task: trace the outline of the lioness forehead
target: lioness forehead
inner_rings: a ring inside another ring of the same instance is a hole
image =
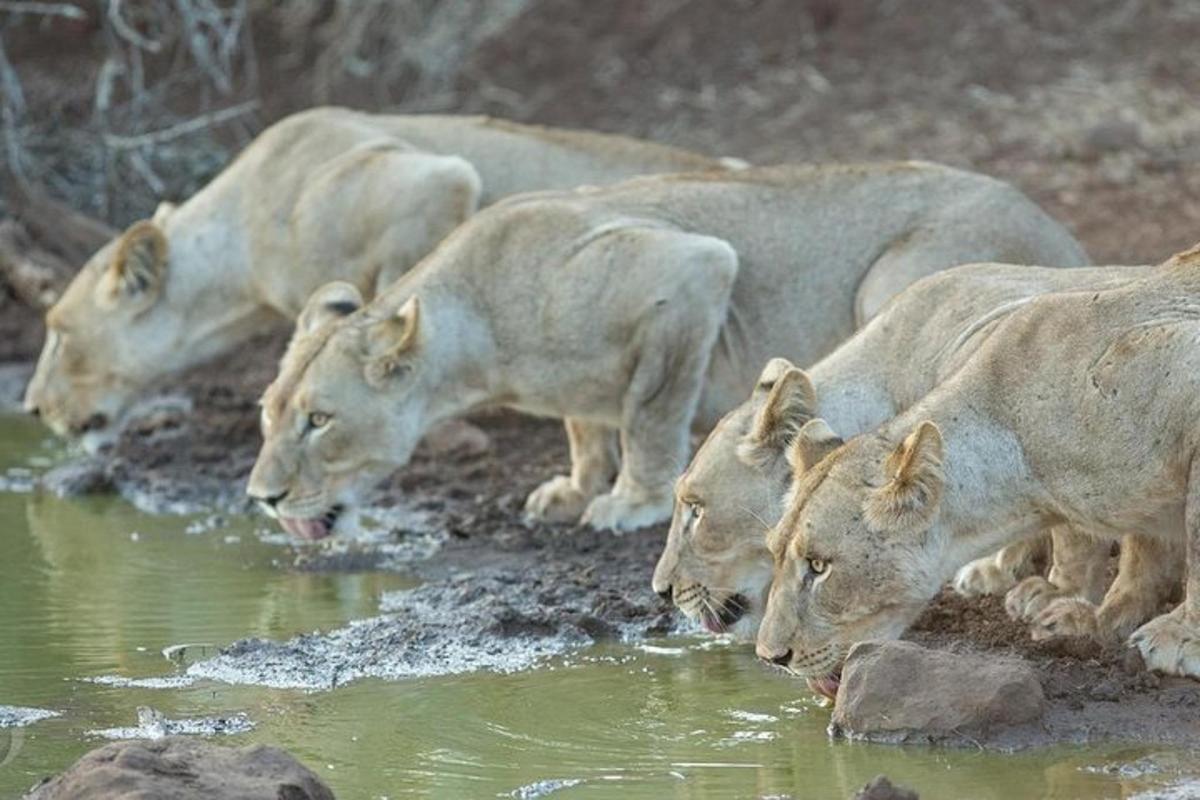
[[[786,536],[786,540],[779,542],[780,552],[786,544],[795,538],[800,517],[812,496],[825,482],[841,455],[840,449],[828,455],[813,467],[794,479],[793,486],[789,494],[788,508],[778,528]]]
[[[268,416],[273,419],[279,419],[287,408],[289,401],[295,397],[299,386],[309,368],[341,327],[340,323],[322,327],[309,334],[295,336],[290,343],[281,361],[278,375],[265,391],[261,403]]]

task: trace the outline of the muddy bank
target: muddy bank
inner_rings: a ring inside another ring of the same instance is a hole
[[[606,582],[577,560],[556,560],[548,557],[545,570],[482,568],[435,580],[419,588],[385,595],[380,605],[385,614],[326,633],[300,636],[283,643],[246,639],[223,649],[218,656],[192,664],[185,672],[187,678],[286,688],[327,689],[361,678],[397,679],[459,673],[483,669],[504,672],[528,669],[547,658],[609,638],[631,639],[669,632],[672,616],[619,580]]]
[[[377,490],[377,531],[368,537],[295,547],[293,569],[310,571],[401,570],[423,581],[417,589],[387,595],[379,616],[336,630],[282,642],[242,641],[213,658],[192,663],[179,680],[210,678],[230,682],[323,689],[364,677],[395,678],[482,669],[515,670],[600,639],[666,635],[682,625],[678,617],[650,590],[650,576],[665,534],[665,525],[621,537],[568,526],[526,526],[520,517],[524,496],[541,481],[568,468],[565,441],[559,423],[497,412],[472,419],[487,434],[489,445],[434,454],[422,447],[411,465]],[[1151,675],[1123,648],[1105,649],[1086,641],[1031,642],[1024,627],[1007,619],[999,599],[963,599],[946,590],[919,620],[909,638],[931,648],[1019,656],[1034,665],[1047,698],[1047,713],[1039,729],[965,743],[1005,748],[1064,741],[1118,740],[1200,746],[1200,683]],[[232,373],[218,366],[189,373],[180,389],[191,393],[191,412],[168,406],[128,427],[108,459],[70,461],[41,480],[62,491],[109,484],[144,508],[175,510],[201,507],[222,512],[247,510],[241,487],[258,447],[255,401],[259,385],[268,379],[280,340],[274,339],[255,355],[256,366]],[[72,470],[102,474],[104,481],[65,480]]]

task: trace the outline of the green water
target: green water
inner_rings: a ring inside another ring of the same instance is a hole
[[[137,706],[151,706],[172,718],[245,714],[257,725],[251,733],[222,738],[229,743],[268,742],[286,747],[324,777],[343,800],[388,797],[496,798],[543,779],[579,782],[549,795],[553,798],[732,798],[788,793],[798,798],[843,798],[879,772],[920,790],[922,798],[1117,798],[1177,777],[1173,772],[1126,780],[1102,767],[1136,760],[1145,749],[1067,748],[1008,756],[962,751],[833,743],[824,734],[829,715],[792,681],[762,669],[742,647],[702,640],[664,640],[644,646],[608,645],[516,675],[477,674],[386,683],[369,680],[322,694],[202,683],[180,689],[125,689],[80,680],[100,675],[143,677],[172,674],[161,648],[180,643],[224,644],[249,635],[280,638],[374,614],[380,593],[407,585],[403,577],[387,574],[315,575],[289,572],[290,550],[259,541],[254,520],[236,519],[207,531],[186,533],[192,519],[144,516],[118,500],[62,500],[31,494],[0,494],[0,704],[54,709],[63,716],[0,733],[0,798],[12,797],[104,741],[88,731],[135,724]],[[35,469],[56,456],[39,429],[22,420],[0,418],[0,471],[32,462]]]

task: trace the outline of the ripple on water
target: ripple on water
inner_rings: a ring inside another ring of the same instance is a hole
[[[23,727],[39,721],[60,716],[59,712],[51,710],[16,706],[0,705],[0,728],[12,728]]]
[[[138,724],[134,727],[120,727],[92,730],[88,731],[86,735],[115,740],[122,740],[138,738],[159,739],[166,736],[189,735],[207,736],[240,734],[251,731],[255,726],[246,714],[240,712],[229,716],[175,719],[168,718],[156,710],[148,707],[137,707]]]

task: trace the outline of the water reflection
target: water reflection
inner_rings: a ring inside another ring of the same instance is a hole
[[[154,707],[173,719],[245,713],[257,728],[230,741],[275,743],[290,749],[324,776],[341,797],[494,797],[542,781],[559,781],[552,798],[724,798],[787,794],[799,798],[843,798],[880,772],[920,791],[923,799],[1125,798],[1159,781],[1174,782],[1200,765],[1195,754],[1166,753],[1170,768],[1135,772],[1119,769],[1147,755],[1138,749],[1071,748],[1014,755],[831,743],[825,733],[829,712],[816,706],[795,682],[760,667],[744,647],[701,641],[670,640],[647,647],[606,645],[519,675],[476,674],[396,682],[364,681],[323,694],[204,683],[170,690],[120,688],[79,681],[105,673],[144,678],[173,671],[161,648],[185,642],[225,643],[247,636],[278,638],[375,614],[380,593],[407,584],[398,575],[304,575],[289,571],[290,551],[259,541],[251,520],[234,519],[222,527],[188,535],[189,519],[141,515],[117,499],[61,500],[49,496],[0,494],[0,703],[61,710],[63,716],[20,729],[0,730],[0,797],[14,796],[101,742],[85,737],[88,730],[135,724],[138,706]],[[23,422],[0,419],[0,470],[45,457],[42,434]]]

